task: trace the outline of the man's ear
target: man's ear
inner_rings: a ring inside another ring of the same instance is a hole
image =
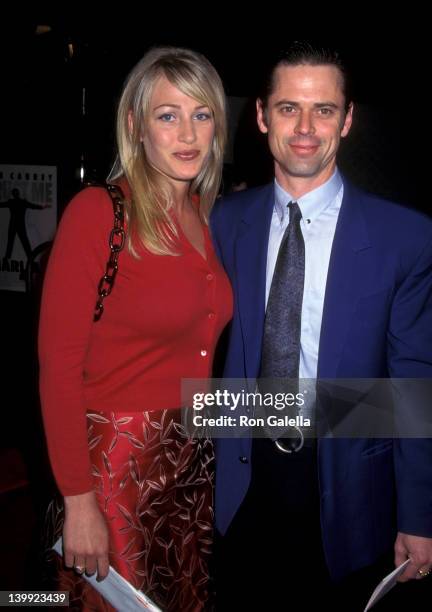
[[[259,129],[262,133],[266,133],[268,132],[266,112],[263,102],[259,97],[256,102],[257,116],[257,121]]]
[[[341,137],[346,137],[348,134],[350,130],[352,124],[353,116],[353,110],[354,106],[352,102],[349,105],[348,110],[345,117],[343,126],[341,132]]]

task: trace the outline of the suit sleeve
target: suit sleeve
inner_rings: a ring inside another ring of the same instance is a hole
[[[389,373],[392,378],[432,378],[432,241],[429,241],[396,292],[393,303],[388,334],[388,353]],[[398,531],[419,536],[432,537],[432,438],[402,438],[395,440],[394,448],[395,470],[397,493],[397,511]],[[416,398],[408,397],[403,400],[402,410],[410,410],[410,405]]]

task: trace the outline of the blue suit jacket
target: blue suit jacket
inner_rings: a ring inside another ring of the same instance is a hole
[[[344,195],[331,252],[324,304],[318,361],[318,378],[432,378],[432,220],[422,214],[362,192],[344,180]],[[331,574],[336,578],[373,562],[381,554],[392,549],[396,531],[432,537],[432,440],[350,439],[322,439],[318,445],[322,533],[324,549]],[[230,378],[256,378],[259,374],[265,306],[265,284],[268,237],[274,202],[274,189],[271,185],[231,195],[218,202],[213,210],[211,225],[214,242],[234,288],[235,305],[224,375]],[[216,507],[216,526],[224,534],[247,492],[251,475],[250,457],[251,439],[217,440]]]

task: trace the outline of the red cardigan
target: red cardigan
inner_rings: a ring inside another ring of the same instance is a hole
[[[82,191],[69,204],[60,223],[46,273],[42,302],[39,337],[40,385],[43,414],[49,451],[55,477],[63,495],[75,495],[92,489],[91,467],[87,442],[86,411],[144,411],[179,407],[181,403],[181,378],[204,378],[210,376],[215,346],[222,331],[232,315],[232,295],[229,282],[213,251],[207,226],[205,230],[206,261],[181,233],[179,243],[181,256],[163,256],[151,254],[142,247],[139,251],[140,259],[133,258],[125,247],[119,258],[119,269],[112,294],[105,299],[105,309],[100,322],[92,323],[99,279],[104,272],[109,249],[108,237],[113,224],[112,202],[103,188],[90,187]]]

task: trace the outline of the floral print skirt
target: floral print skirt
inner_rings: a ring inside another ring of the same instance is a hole
[[[213,524],[214,455],[212,442],[208,439],[197,439],[189,437],[182,426],[180,409],[157,412],[132,413],[118,412],[93,412],[87,414],[89,445],[95,487],[99,504],[106,518],[110,534],[110,564],[134,586],[144,592],[164,611],[188,612],[210,609],[210,589],[208,564],[212,548]],[[92,587],[72,570],[65,569],[57,558],[56,589],[70,591],[70,609],[75,610],[92,610],[100,612],[113,610]],[[62,505],[53,501],[49,513],[49,530],[53,541],[61,535],[63,519]]]

